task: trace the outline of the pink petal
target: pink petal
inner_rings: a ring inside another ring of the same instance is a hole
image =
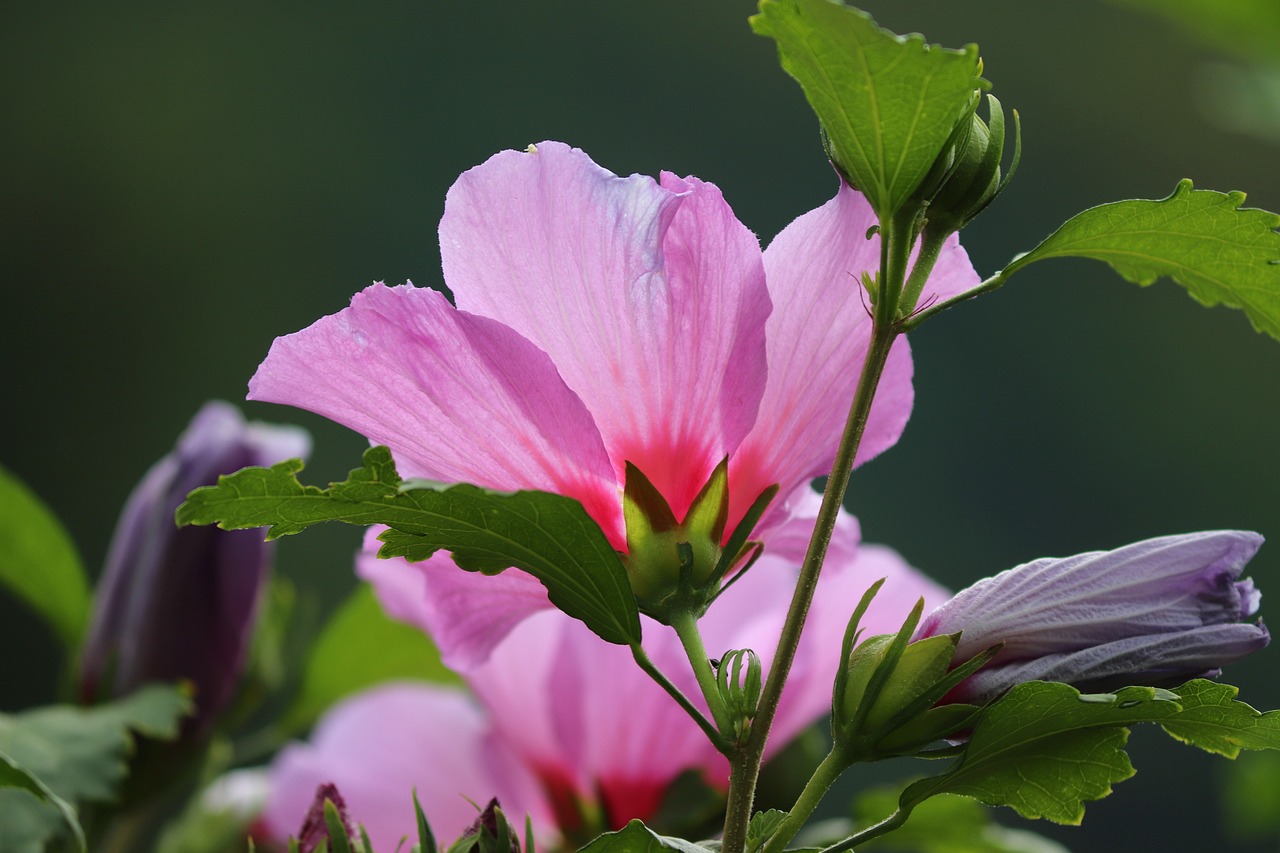
[[[323,717],[308,743],[293,743],[278,755],[271,769],[271,790],[264,816],[270,832],[280,840],[298,831],[318,784],[333,781],[346,801],[352,820],[364,824],[376,850],[394,850],[402,837],[417,838],[412,796],[414,789],[438,839],[447,843],[465,830],[477,814],[473,803],[484,803],[495,795],[517,824],[526,812],[544,832],[553,825],[549,808],[534,779],[509,750],[492,737],[482,712],[462,691],[435,686],[392,684],[363,693],[336,706]]]
[[[446,665],[455,670],[466,670],[481,664],[516,625],[532,614],[551,607],[544,587],[531,575],[516,569],[510,569],[494,577],[460,569],[447,552],[439,552],[424,562],[411,563],[402,558],[380,559],[375,555],[380,545],[376,536],[385,528],[373,527],[366,533],[364,550],[357,556],[357,574],[371,583],[384,610],[393,618],[419,628],[433,638]]]
[[[721,768],[723,762],[698,728],[659,686],[636,666],[628,649],[603,642],[582,625],[558,612],[549,611],[524,621],[493,653],[487,663],[466,673],[467,679],[492,714],[496,727],[543,779],[566,783],[587,799],[602,796],[610,823],[618,828],[631,818],[651,818],[669,784],[685,769]],[[658,665],[676,678],[688,667],[672,631],[647,621],[645,646]],[[691,682],[683,686],[697,690]]]
[[[407,285],[391,288],[376,283],[355,296],[349,308],[322,319],[300,332],[277,339],[250,384],[250,399],[295,405],[342,423],[377,443],[390,446],[402,474],[506,490],[540,489],[577,498],[616,542],[623,542],[617,486],[591,415],[560,378],[547,355],[516,333],[497,322],[455,310],[440,293]]]
[[[636,464],[667,498],[680,518],[719,460],[734,450],[755,419],[764,377],[764,322],[771,308],[757,241],[735,217],[714,185],[663,174],[661,185],[642,175],[622,179],[594,164],[583,151],[547,141],[528,152],[505,151],[462,175],[450,190],[439,232],[445,277],[461,308],[508,324],[550,355],[563,377],[591,411],[620,481],[626,460]]]
[[[765,252],[766,278],[775,308],[767,323],[768,379],[756,424],[731,462],[731,525],[762,489],[778,482],[784,495],[811,478],[829,473],[869,345],[872,326],[861,278],[863,272],[874,273],[879,269],[880,237],[867,238],[867,232],[877,221],[864,197],[843,183],[835,199],[795,220],[776,237]],[[904,338],[892,348],[855,462],[860,465],[894,444],[905,426],[913,403],[911,359]],[[942,253],[926,288],[926,298],[977,285],[978,280],[958,242],[951,241]]]

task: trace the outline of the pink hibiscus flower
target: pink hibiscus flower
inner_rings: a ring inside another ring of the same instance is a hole
[[[546,141],[524,152],[505,151],[463,174],[449,191],[440,233],[444,276],[458,307],[434,290],[376,284],[356,295],[349,307],[275,343],[250,384],[250,399],[292,404],[324,415],[391,449],[402,475],[507,490],[538,489],[577,498],[619,551],[627,551],[621,494],[628,462],[644,473],[681,519],[720,461],[729,458],[729,531],[766,487],[777,483],[781,498],[754,530],[763,539],[790,514],[789,496],[830,468],[871,334],[859,278],[879,265],[879,239],[866,236],[875,219],[863,197],[845,185],[829,203],[797,219],[762,253],[754,235],[738,221],[716,187],[695,178],[615,176],[565,144]],[[857,460],[863,462],[895,443],[910,413],[912,367],[906,341],[899,339],[889,358]],[[514,590],[492,626],[473,613],[471,647],[456,652],[477,661],[519,620],[547,602],[515,576],[501,579]],[[944,298],[975,286],[979,280],[954,236],[941,255],[924,296]]]

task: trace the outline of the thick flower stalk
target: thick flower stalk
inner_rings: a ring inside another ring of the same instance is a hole
[[[1220,667],[1267,646],[1270,636],[1263,623],[1246,621],[1258,611],[1260,596],[1250,579],[1239,580],[1242,570],[1264,541],[1259,534],[1242,531],[1210,531],[1149,539],[1114,550],[1035,560],[974,584],[929,614],[918,627],[916,639],[962,631],[954,659],[957,663],[999,643],[1002,647],[990,663],[958,686],[952,698],[974,703],[987,702],[1020,682],[1035,680],[1064,682],[1085,690],[1105,690],[1126,685],[1174,686],[1194,677],[1217,675]]]
[[[309,437],[301,429],[245,422],[238,409],[226,403],[212,401],[203,407],[180,438],[174,451],[153,466],[130,496],[120,517],[95,598],[95,607],[82,661],[81,692],[88,701],[123,696],[150,682],[187,680],[194,686],[197,712],[185,730],[191,737],[206,732],[234,696],[255,621],[260,593],[275,551],[258,530],[227,531],[211,527],[175,527],[174,511],[193,488],[214,484],[219,476],[252,465],[267,465],[309,453]]]
[[[557,492],[578,499],[621,553],[630,550],[622,501],[629,465],[639,471],[680,521],[723,460],[728,459],[727,533],[767,488],[777,485],[781,496],[755,529],[758,540],[787,518],[790,498],[812,478],[829,472],[871,334],[860,277],[880,267],[879,237],[867,235],[875,220],[864,199],[845,185],[831,202],[793,222],[763,254],[754,235],[736,219],[717,187],[694,178],[617,177],[567,145],[548,141],[522,152],[504,151],[461,176],[449,192],[439,232],[444,275],[457,306],[434,290],[373,285],[355,296],[350,307],[276,343],[250,384],[251,398],[295,405],[320,413],[390,447],[402,475],[506,490],[533,489]],[[911,361],[904,340],[891,351],[857,462],[872,457],[897,441],[912,406]],[[974,287],[978,278],[953,237],[941,253],[929,291],[943,297]],[[649,594],[664,573],[673,584],[680,568],[673,557],[666,566],[627,566]],[[542,604],[530,598],[524,611],[506,611],[506,629]],[[497,628],[479,646],[499,640]]]
[[[606,643],[565,614],[547,609],[517,624],[485,661],[462,672],[476,700],[453,688],[401,684],[370,691],[335,707],[318,726],[310,744],[289,746],[275,764],[267,819],[278,834],[295,829],[318,782],[334,780],[376,844],[413,832],[413,812],[406,792],[414,787],[439,838],[452,838],[475,817],[464,796],[479,804],[496,795],[513,820],[530,813],[541,838],[583,842],[601,831],[653,816],[671,783],[685,770],[699,771],[714,788],[725,788],[729,766],[687,715],[631,661],[626,649]],[[921,595],[931,603],[944,601],[948,593],[909,567],[892,550],[859,544],[856,521],[844,515],[833,543],[832,555],[775,722],[770,755],[830,710],[830,684],[838,666],[848,601],[860,597],[869,577],[888,579],[865,621],[874,630],[894,630]],[[710,652],[717,657],[734,648],[772,649],[780,630],[796,570],[818,501],[813,493],[803,496],[797,515],[776,530],[774,550],[718,601],[701,624]],[[473,612],[502,604],[490,578],[457,571],[443,555],[419,564],[375,559],[371,549],[360,560],[360,572],[372,580],[392,615],[433,631],[447,660],[456,661],[466,638],[465,610],[446,602],[453,597],[470,598]],[[647,631],[645,647],[651,658],[687,689],[694,689],[678,640],[668,631]]]

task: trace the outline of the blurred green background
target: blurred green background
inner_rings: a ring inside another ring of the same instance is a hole
[[[836,189],[800,89],[778,69],[773,44],[748,32],[749,2],[340,3],[300,4],[10,4],[0,15],[0,136],[3,408],[0,461],[33,487],[67,523],[93,572],[101,564],[120,503],[208,397],[237,401],[272,339],[339,309],[370,280],[441,284],[435,229],[452,179],[498,150],[550,138],[577,144],[614,172],[695,174],[716,183],[763,242]],[[997,294],[959,308],[915,333],[917,408],[900,446],[855,475],[850,497],[868,540],[894,544],[916,565],[955,586],[1035,557],[1106,548],[1154,535],[1214,527],[1251,527],[1275,538],[1250,567],[1265,592],[1280,597],[1280,344],[1255,334],[1237,311],[1202,309],[1167,281],[1143,291],[1095,263],[1038,264]],[[1184,175],[1206,188],[1247,190],[1250,204],[1280,210],[1276,117],[1246,90],[1256,75],[1211,41],[1131,7],[1092,2],[886,0],[865,3],[883,25],[951,46],[979,42],[996,95],[1023,114],[1025,162],[1005,196],[963,235],[978,270],[988,275],[1083,207],[1125,197],[1164,197]],[[1139,731],[1133,753],[1139,776],[1090,809],[1084,829],[1039,827],[1076,850],[1207,849],[1222,831],[1214,800],[1224,764]],[[55,638],[0,592],[0,708],[10,710],[49,700],[58,682]],[[332,604],[348,590],[358,531],[334,528],[281,543],[282,570]],[[357,461],[363,440],[304,413],[255,403],[251,417],[304,424],[315,434],[312,482],[338,477]],[[1253,705],[1280,706],[1274,650],[1229,671]]]

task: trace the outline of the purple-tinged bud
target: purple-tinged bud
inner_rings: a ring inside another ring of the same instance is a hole
[[[1065,682],[1088,692],[1128,685],[1173,686],[1191,678],[1218,675],[1220,668],[1268,645],[1269,634],[1262,622],[1244,622],[1257,611],[1261,596],[1250,580],[1238,577],[1264,540],[1259,534],[1245,531],[1209,531],[1150,539],[1110,551],[1036,560],[976,583],[933,611],[920,625],[916,638],[962,632],[954,660],[958,662],[999,643],[1004,645],[990,663],[961,684],[951,696],[965,702],[985,703],[1020,682],[1035,680]]]
[[[297,837],[298,853],[314,853],[320,846],[322,842],[328,842],[327,849],[334,849],[325,814],[326,802],[331,803],[349,840],[355,837],[346,805],[336,786],[332,783],[322,783],[317,788],[315,796]]]
[[[258,600],[272,562],[273,548],[258,530],[226,531],[211,527],[176,528],[173,513],[191,490],[247,466],[263,466],[308,454],[310,437],[299,428],[246,423],[236,407],[217,401],[205,404],[180,438],[175,450],[160,460],[144,477],[128,499],[117,526],[97,589],[91,626],[83,654],[81,692],[85,700],[96,701],[124,695],[149,682],[186,680],[194,686],[197,712],[185,733],[189,738],[203,736],[234,696],[255,622]]]

